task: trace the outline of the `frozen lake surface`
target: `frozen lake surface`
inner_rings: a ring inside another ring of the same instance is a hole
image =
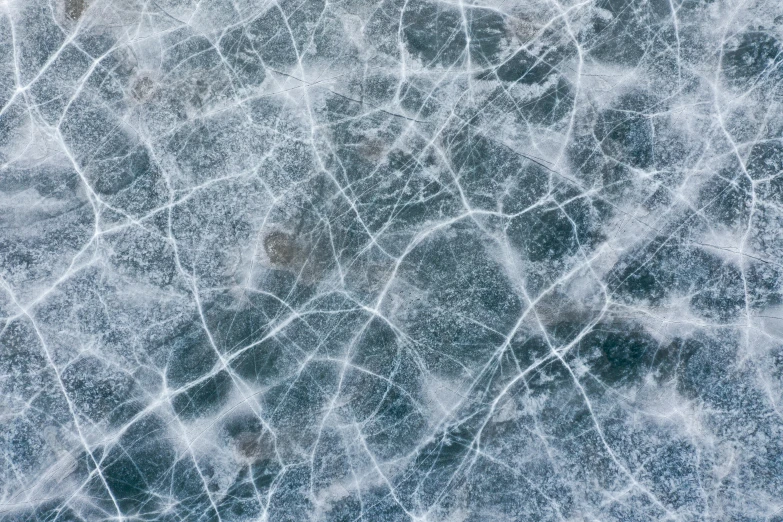
[[[135,521],[240,522],[783,521],[783,2],[763,0],[0,0],[0,520],[17,522]]]

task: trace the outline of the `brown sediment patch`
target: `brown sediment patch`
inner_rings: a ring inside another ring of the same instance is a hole
[[[531,21],[522,17],[509,17],[506,21],[506,31],[508,37],[516,37],[520,42],[524,43],[533,39],[538,30],[537,26]]]
[[[213,93],[210,85],[204,78],[197,78],[193,85],[192,95],[189,101],[192,107],[198,110],[202,109],[209,99],[213,98]]]
[[[362,156],[373,161],[378,161],[383,157],[385,150],[385,144],[380,138],[372,138],[362,142],[359,146],[359,151]]]
[[[66,17],[72,20],[78,20],[83,13],[86,7],[86,0],[65,0],[64,5]]]
[[[271,229],[263,233],[263,242],[264,254],[260,255],[262,264],[276,271],[284,271],[295,275],[298,281],[303,284],[310,285],[320,282],[334,262],[333,252],[329,238],[324,235],[319,235],[314,232],[300,235],[290,230],[299,230],[299,225],[285,230],[278,228]]]
[[[572,298],[573,292],[562,288],[557,288],[539,298],[535,306],[535,315],[530,314],[528,319],[533,322],[539,321],[545,326],[552,326],[569,324],[580,329],[587,325],[600,314],[604,303],[600,300],[600,295],[583,296],[579,299]]]
[[[272,441],[266,432],[245,431],[236,436],[235,443],[237,452],[242,458],[255,461],[270,457],[274,450]]]
[[[144,102],[150,98],[155,88],[155,82],[148,76],[140,76],[135,80],[131,89],[131,95],[137,102]]]
[[[273,231],[266,236],[264,240],[264,248],[271,263],[276,265],[287,266],[293,261],[297,254],[297,246],[293,236],[281,231]]]

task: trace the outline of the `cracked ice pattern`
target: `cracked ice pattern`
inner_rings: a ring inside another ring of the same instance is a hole
[[[3,0],[0,11],[0,519],[11,521],[622,521],[782,521],[783,508],[783,3],[767,0]]]

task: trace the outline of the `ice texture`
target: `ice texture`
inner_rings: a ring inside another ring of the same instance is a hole
[[[761,0],[0,0],[0,520],[39,522],[113,521],[238,522],[783,521],[783,1]]]

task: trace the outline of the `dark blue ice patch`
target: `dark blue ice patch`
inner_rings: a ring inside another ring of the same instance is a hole
[[[783,74],[783,48],[778,40],[770,32],[761,30],[755,31],[751,30],[735,36],[727,41],[723,52],[721,65],[723,74],[730,85],[738,87],[747,87],[763,79],[762,76],[773,76],[778,82]]]
[[[132,424],[113,447],[108,450],[102,462],[102,476],[118,505],[125,514],[146,517],[152,516],[161,509],[161,504],[166,501],[154,492],[158,489],[169,491],[167,484],[171,482],[173,469],[177,459],[176,452],[168,440],[166,424],[159,418],[152,416],[145,416]]]

